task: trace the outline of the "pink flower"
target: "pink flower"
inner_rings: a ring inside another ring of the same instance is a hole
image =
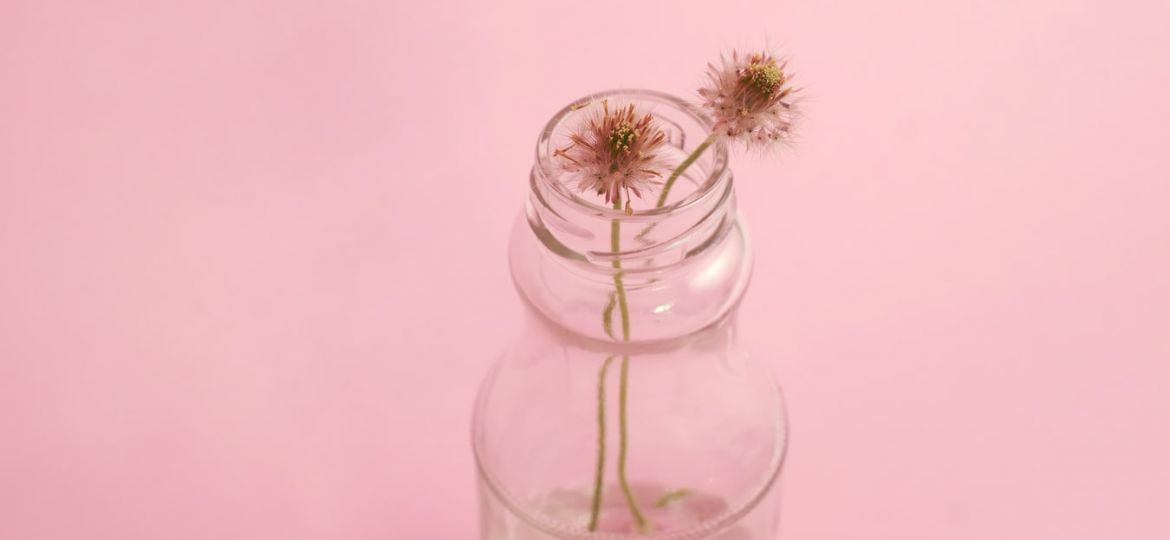
[[[620,203],[622,190],[626,192],[626,212],[631,213],[630,193],[637,196],[659,184],[664,172],[671,166],[659,153],[666,139],[665,133],[655,125],[652,115],[647,114],[639,116],[633,103],[611,110],[607,101],[602,99],[600,108],[593,107],[568,136],[569,144],[554,151],[554,157],[558,158],[567,182],[574,183],[579,191],[592,191],[604,196],[606,202],[613,204]]]
[[[713,133],[729,140],[742,140],[749,146],[763,148],[789,139],[797,113],[793,99],[794,90],[789,84],[791,76],[785,73],[786,62],[778,61],[767,53],[757,53],[742,56],[733,51],[730,58],[721,55],[721,66],[708,64],[710,85],[699,90],[704,106],[714,118]]]

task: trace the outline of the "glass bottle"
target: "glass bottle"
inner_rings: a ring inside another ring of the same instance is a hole
[[[736,309],[749,282],[752,264],[749,237],[735,210],[735,195],[725,144],[710,137],[710,119],[678,97],[642,90],[619,90],[592,95],[567,107],[554,116],[539,137],[526,208],[513,230],[509,252],[513,280],[528,313],[525,333],[499,360],[481,385],[473,420],[473,445],[479,474],[481,535],[485,540],[584,539],[604,538],[757,540],[775,537],[779,516],[778,479],[786,447],[786,422],[781,392],[767,369],[748,358],[736,339]],[[636,201],[631,215],[559,181],[554,155],[582,110],[604,100],[615,107],[632,103],[639,111],[651,113],[666,132],[671,162],[680,163],[700,146],[706,148],[680,178],[661,207],[655,207],[656,193]]]

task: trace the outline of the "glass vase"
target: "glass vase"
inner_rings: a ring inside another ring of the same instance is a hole
[[[481,536],[484,540],[637,538],[644,539],[769,539],[775,536],[779,518],[778,480],[786,446],[786,422],[782,396],[769,371],[749,358],[736,338],[736,309],[748,285],[752,266],[749,238],[735,210],[735,194],[725,146],[710,136],[710,120],[678,97],[641,90],[619,90],[589,96],[556,113],[539,137],[527,204],[514,229],[509,250],[513,280],[527,311],[525,331],[483,380],[473,418],[473,445],[479,473]],[[589,193],[579,193],[560,179],[554,153],[567,142],[567,130],[601,102],[613,107],[631,104],[652,115],[667,134],[670,162],[683,163],[700,145],[704,148],[659,207],[653,195],[634,201],[632,214],[611,207]]]

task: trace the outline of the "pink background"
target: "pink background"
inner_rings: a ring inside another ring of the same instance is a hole
[[[790,56],[808,97],[801,142],[780,160],[736,156],[734,166],[758,251],[756,280],[742,311],[744,339],[774,366],[789,395],[794,436],[785,476],[784,539],[1170,538],[1170,44],[1166,1],[999,1],[617,2],[445,3],[336,1],[62,2],[7,0],[0,4],[0,539],[273,539],[474,538],[477,517],[467,421],[477,381],[517,331],[520,312],[504,260],[508,230],[522,201],[536,133],[554,110],[587,92],[622,86],[649,87],[691,97],[705,62],[723,49],[771,44]]]

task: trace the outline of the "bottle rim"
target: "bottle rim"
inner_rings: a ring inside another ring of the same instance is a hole
[[[563,125],[571,115],[592,103],[604,100],[656,104],[666,106],[684,114],[701,126],[710,135],[713,123],[709,116],[697,107],[686,101],[673,95],[652,90],[632,88],[620,88],[593,93],[575,101],[564,107],[551,118],[539,135],[535,150],[536,163],[533,176],[559,198],[592,215],[632,222],[649,221],[653,218],[683,211],[725,191],[730,183],[728,149],[722,138],[717,138],[712,145],[714,160],[704,181],[686,197],[661,207],[634,209],[632,215],[605,205],[600,205],[581,196],[556,178],[552,147],[554,136],[563,130]]]

